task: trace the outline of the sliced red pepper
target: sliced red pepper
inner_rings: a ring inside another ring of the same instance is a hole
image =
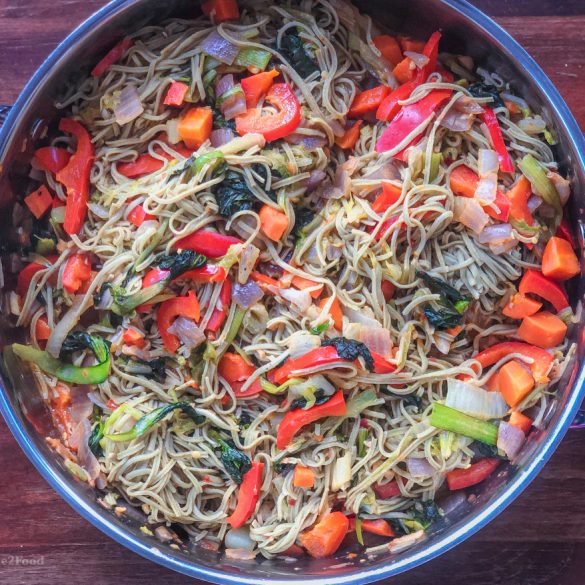
[[[453,491],[469,487],[477,484],[488,478],[495,470],[501,462],[500,459],[483,459],[465,469],[456,469],[446,474],[449,489]]]
[[[472,358],[480,363],[483,369],[484,369],[496,363],[502,359],[512,354],[518,354],[534,360],[529,366],[537,383],[544,383],[548,381],[547,375],[553,361],[553,356],[547,351],[535,346],[520,342],[503,342],[490,347],[484,350]]]
[[[164,166],[165,162],[149,154],[143,154],[138,156],[136,160],[130,162],[120,163],[117,165],[117,169],[120,174],[128,178],[138,178],[150,174],[159,170]]]
[[[274,82],[274,79],[280,75],[279,71],[274,69],[243,78],[240,83],[246,98],[246,105],[248,109],[255,108],[261,99],[263,97],[268,93]]]
[[[396,286],[391,282],[385,279],[381,284],[382,293],[386,302],[390,301],[393,297],[396,291]]]
[[[64,168],[66,167],[72,155],[65,148],[53,147],[43,147],[36,150],[33,159],[35,166],[44,171],[48,171],[56,174]]]
[[[272,85],[266,96],[266,101],[275,107],[279,111],[271,115],[262,115],[262,110],[258,108],[251,109],[236,118],[236,130],[242,136],[249,133],[260,133],[269,142],[285,137],[294,132],[301,122],[301,107],[291,88],[286,82]]]
[[[396,481],[391,481],[384,484],[374,484],[373,489],[375,493],[379,498],[384,499],[390,499],[397,496],[401,495],[400,487]]]
[[[227,519],[233,528],[240,528],[252,516],[260,495],[263,477],[264,462],[253,461],[249,470],[244,474],[242,482],[239,489],[237,505],[234,511]]]
[[[39,220],[48,210],[52,208],[53,202],[53,197],[45,185],[41,185],[38,189],[25,197],[25,203],[33,215]]]
[[[222,357],[218,366],[218,372],[230,385],[236,398],[246,398],[254,396],[262,392],[262,387],[259,379],[257,379],[243,392],[242,387],[255,370],[254,366],[245,361],[243,357],[236,353],[226,352]]]
[[[523,294],[533,294],[542,298],[550,303],[557,311],[561,311],[569,306],[569,300],[562,286],[556,282],[544,276],[541,272],[531,269],[525,271],[519,285],[519,292]]]
[[[436,71],[439,51],[439,44],[442,36],[440,32],[433,33],[425,45],[423,53],[429,59],[427,64],[419,70],[415,79],[420,83],[418,84],[425,83],[430,75]]]
[[[394,372],[396,370],[396,366],[392,363],[387,360],[382,356],[376,352],[370,351],[374,362],[374,373],[378,374],[382,374]]]
[[[372,210],[378,213],[382,213],[397,202],[402,194],[402,188],[388,183],[384,183],[382,192],[374,201],[371,206]]]
[[[482,118],[488,129],[492,142],[493,146],[497,153],[500,164],[500,171],[508,173],[514,173],[514,166],[511,158],[507,150],[499,123],[496,115],[492,109],[484,105],[484,107]]]
[[[46,270],[47,266],[37,263],[30,263],[23,268],[18,274],[16,291],[18,295],[22,297],[26,296],[31,284],[33,276],[38,272],[42,270]],[[55,272],[49,279],[49,283],[53,286],[55,286],[57,282],[57,275]],[[46,260],[53,264],[55,263],[59,256],[47,256]]]
[[[419,83],[415,81],[411,81],[402,85],[385,97],[376,111],[376,118],[381,121],[391,121],[398,113],[402,107],[398,102],[408,99],[416,87],[418,87]]]
[[[93,69],[91,75],[95,77],[99,77],[105,73],[111,66],[118,62],[129,48],[133,46],[134,40],[126,38],[117,43]]]
[[[227,254],[231,245],[242,244],[241,240],[233,236],[225,235],[209,230],[199,230],[179,240],[175,244],[175,248],[179,249],[192,250],[209,258],[218,258]]]
[[[277,446],[279,450],[284,450],[290,443],[298,432],[305,426],[322,418],[332,416],[343,416],[346,412],[346,405],[343,393],[340,389],[326,402],[322,404],[314,406],[308,409],[296,409],[288,412],[283,418],[281,422],[278,426],[277,437]]]
[[[380,85],[372,89],[367,90],[360,93],[355,97],[348,112],[348,117],[353,118],[361,117],[368,113],[372,112],[378,109],[382,101],[387,97],[391,89],[384,85]]]
[[[146,345],[146,342],[144,334],[136,329],[132,328],[124,330],[123,336],[123,340],[125,344],[142,348]]]
[[[205,266],[188,271],[175,278],[174,281],[181,280],[190,280],[196,283],[211,283],[224,282],[227,277],[226,271],[222,266],[207,264]]]
[[[77,141],[76,150],[67,164],[56,176],[57,181],[63,184],[67,192],[67,197],[64,227],[65,232],[70,235],[78,234],[85,220],[87,212],[87,203],[89,198],[90,180],[90,175],[94,157],[94,150],[89,133],[79,122],[70,118],[63,118],[59,124],[59,129],[76,137]]]
[[[362,531],[380,536],[395,537],[396,535],[388,522],[383,519],[378,519],[376,520],[362,520],[361,525]],[[349,527],[348,531],[351,532],[355,531],[356,521],[356,517],[349,518]]]
[[[164,100],[164,105],[181,107],[184,104],[186,94],[189,90],[189,86],[183,82],[177,81],[173,81],[170,85]]]
[[[206,331],[215,335],[220,330],[226,319],[230,309],[232,289],[232,282],[230,277],[228,275],[221,288],[218,300],[218,303],[213,312],[207,324]]]
[[[565,216],[563,217],[555,235],[567,241],[571,244],[572,248],[575,249],[576,247],[575,243],[569,223]]]
[[[194,291],[190,291],[186,296],[173,298],[162,302],[157,311],[157,324],[160,336],[166,349],[171,353],[175,353],[181,345],[178,337],[168,332],[175,318],[179,316],[195,320],[197,323],[200,318],[200,306]]]
[[[413,104],[403,107],[402,109],[390,123],[378,141],[375,148],[376,152],[382,153],[395,148],[403,142],[405,138],[411,134],[435,113],[435,111],[447,101],[452,94],[452,90],[432,90],[429,94],[417,102]],[[394,158],[402,159],[402,153],[398,153]],[[425,130],[421,127],[420,131],[421,133]]]
[[[155,216],[147,213],[142,205],[136,205],[130,212],[127,217],[130,222],[137,227],[139,227],[146,221],[155,219]]]
[[[203,13],[207,16],[213,17],[215,23],[219,24],[226,21],[235,20],[239,20],[240,16],[238,5],[236,0],[206,0],[202,5]]]
[[[143,278],[141,286],[143,289],[165,279],[169,276],[170,272],[171,271],[163,269],[155,268],[148,271]]]
[[[62,282],[64,290],[70,294],[73,294],[79,291],[85,283],[91,279],[91,264],[88,256],[84,254],[73,254],[66,262],[62,276]]]
[[[44,341],[48,340],[53,330],[49,327],[47,318],[45,316],[41,316],[36,322],[35,327],[35,337],[37,341]]]

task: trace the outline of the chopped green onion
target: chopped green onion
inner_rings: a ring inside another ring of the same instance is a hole
[[[497,445],[498,427],[491,423],[474,418],[444,405],[439,403],[434,403],[433,410],[430,419],[430,424],[434,427],[460,434],[491,445]]]
[[[216,105],[219,109],[226,101],[236,95],[241,94],[241,96],[245,98],[245,95],[240,84],[237,84],[228,90],[216,99]]]
[[[369,431],[365,428],[361,428],[358,433],[357,441],[358,445],[358,457],[363,458],[366,454],[365,440],[366,440]]]
[[[432,183],[437,177],[439,172],[440,165],[443,159],[442,153],[434,153],[431,155],[429,179]]]
[[[324,332],[330,327],[332,323],[330,322],[325,322],[311,328],[310,333],[314,335],[319,335]]]
[[[244,48],[239,51],[233,64],[245,67],[252,67],[261,71],[265,70],[271,58],[271,53],[262,49],[252,48]]]
[[[363,546],[364,546],[364,542],[362,528],[362,519],[358,516],[356,516],[355,523],[356,538],[357,538],[359,544]]]
[[[519,167],[524,176],[528,179],[531,184],[536,195],[540,196],[545,202],[552,206],[560,213],[562,209],[560,198],[556,188],[553,183],[547,176],[545,169],[532,155],[528,154],[519,162]]]
[[[304,379],[300,378],[292,378],[288,380],[279,386],[271,383],[265,379],[261,377],[260,382],[262,389],[272,394],[276,395],[284,393],[290,386],[304,382]]]

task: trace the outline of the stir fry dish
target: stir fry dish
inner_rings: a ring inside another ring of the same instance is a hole
[[[368,553],[402,550],[426,538],[431,527],[448,521],[451,510],[467,502],[480,482],[494,481],[515,463],[528,435],[546,424],[557,383],[576,352],[567,334],[580,313],[571,309],[566,285],[581,269],[564,211],[571,189],[554,160],[555,135],[545,119],[514,91],[513,81],[478,67],[469,56],[443,53],[441,30],[420,38],[382,29],[344,0],[303,0],[299,3],[208,0],[193,6],[192,20],[175,19],[146,27],[119,40],[78,84],[70,86],[56,105],[61,114],[37,148],[31,163],[31,187],[13,213],[24,243],[5,272],[4,306],[30,341],[9,346],[21,366],[31,369],[57,429],[47,440],[76,479],[94,486],[104,507],[140,515],[144,531],[174,546],[201,546],[236,559],[334,555],[350,544]]]

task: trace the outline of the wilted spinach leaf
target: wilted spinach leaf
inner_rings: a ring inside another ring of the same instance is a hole
[[[292,234],[296,238],[302,235],[302,230],[312,222],[316,214],[310,209],[306,207],[301,207],[296,209],[295,210],[295,222]]]
[[[353,361],[361,357],[363,358],[367,369],[370,371],[374,371],[374,361],[370,351],[364,343],[342,337],[336,337],[322,342],[322,347],[329,346],[335,347],[340,357],[345,360]]]
[[[229,170],[226,174],[225,178],[215,189],[214,193],[218,206],[220,215],[226,217],[230,217],[238,212],[250,210],[257,208],[260,203],[247,185],[243,176],[235,171]]]
[[[213,129],[229,129],[235,132],[236,130],[235,119],[230,120],[226,120],[219,110],[213,109]]]
[[[160,383],[164,382],[166,378],[166,363],[164,358],[160,357],[149,361],[138,359],[123,358],[117,361],[119,368],[126,373],[133,375],[140,375],[147,379],[152,379]]]
[[[282,38],[280,47],[277,48],[299,75],[301,75],[304,79],[320,69],[314,59],[308,54],[303,45],[303,42],[295,29],[291,28],[286,31]]]
[[[485,98],[490,97],[494,100],[491,105],[498,107],[504,107],[504,103],[497,89],[494,85],[487,84],[484,82],[477,82],[469,87],[468,90],[472,96],[480,98]]]
[[[224,466],[225,470],[236,483],[241,484],[245,474],[251,467],[251,461],[245,454],[239,451],[232,445],[222,439],[217,431],[212,430],[209,434],[219,445],[221,453],[220,457]]]
[[[189,270],[195,269],[203,266],[208,262],[206,257],[191,250],[183,250],[183,251],[161,257],[158,264],[159,268],[170,271],[169,279],[172,280]]]
[[[332,397],[325,394],[323,390],[317,390],[315,393],[315,401],[313,406],[325,403]],[[307,405],[307,398],[299,398],[292,401],[290,406],[290,410],[300,409],[304,409]]]
[[[415,393],[403,395],[398,394],[390,390],[388,386],[380,386],[380,392],[385,395],[395,398],[399,399],[403,402],[405,406],[414,406],[417,412],[419,411],[422,405],[422,399]]]

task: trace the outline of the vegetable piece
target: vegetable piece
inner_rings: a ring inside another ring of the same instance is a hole
[[[212,129],[213,116],[211,108],[207,107],[196,107],[188,110],[182,118],[179,123],[178,129],[179,135],[187,147],[194,150],[198,149],[205,141],[209,139]]]
[[[430,419],[430,424],[434,427],[449,431],[466,436],[490,445],[496,445],[497,441],[498,427],[488,422],[477,419],[439,403],[434,403],[433,410]]]
[[[376,118],[381,121],[391,121],[398,113],[402,107],[398,102],[408,99],[418,84],[415,80],[402,85],[388,95],[381,103],[376,112]]]
[[[502,367],[499,372],[499,381],[500,391],[507,403],[512,407],[516,406],[531,392],[535,385],[535,380],[524,364],[516,360],[511,360]]]
[[[527,153],[519,164],[520,170],[529,181],[535,194],[541,197],[548,204],[555,208],[559,215],[559,222],[562,209],[559,194],[553,182],[548,178],[547,173],[543,166],[531,155]]]
[[[492,144],[497,153],[500,164],[500,171],[507,173],[514,173],[514,166],[511,158],[507,150],[499,123],[496,115],[490,107],[484,105],[482,118],[488,129],[491,138]]]
[[[550,303],[557,311],[561,311],[569,306],[568,298],[564,290],[559,284],[543,275],[542,273],[532,269],[529,269],[525,271],[519,285],[519,292],[523,294],[533,294],[542,298]]]
[[[274,241],[279,241],[289,226],[289,219],[285,213],[266,204],[264,204],[259,213],[261,228],[262,232],[270,239]]]
[[[149,154],[141,154],[136,160],[129,162],[124,162],[117,165],[117,171],[125,177],[135,179],[155,172],[163,168],[165,164],[164,161]]]
[[[240,487],[236,509],[227,519],[233,528],[239,528],[252,516],[260,495],[262,483],[262,476],[264,467],[264,463],[257,461],[253,461],[250,470],[245,473]]]
[[[524,224],[531,226],[535,223],[532,213],[528,207],[527,203],[532,194],[532,188],[530,183],[526,177],[522,176],[506,194],[510,202],[510,221],[517,227]]]
[[[39,220],[52,206],[53,198],[45,185],[41,185],[38,190],[31,193],[24,199],[27,206],[33,215]]]
[[[62,118],[59,124],[59,130],[73,135],[77,140],[77,147],[75,152],[71,157],[66,167],[57,173],[56,178],[66,189],[67,195],[64,229],[68,235],[78,234],[85,220],[87,211],[87,203],[89,198],[90,174],[94,156],[94,150],[89,133],[80,123],[70,118]]]
[[[372,38],[376,47],[380,52],[384,58],[388,60],[393,65],[398,64],[403,58],[401,47],[396,38],[389,35],[379,35]]]
[[[386,85],[380,85],[372,89],[361,92],[355,97],[349,109],[348,114],[349,118],[356,118],[361,117],[366,114],[377,110],[381,103],[391,91]]]
[[[209,436],[218,443],[221,453],[221,460],[228,475],[238,484],[242,484],[244,480],[245,475],[252,467],[252,463],[246,455],[235,448],[230,444],[226,443],[220,436],[218,432],[213,429],[209,431]]]
[[[409,136],[416,130],[424,131],[424,123],[430,121],[431,116],[437,111],[452,94],[452,90],[432,90],[429,94],[417,102],[413,104],[403,107],[402,109],[390,123],[376,144],[375,150],[380,153],[395,149],[400,145],[404,143],[405,139]],[[394,158],[402,159],[399,152]],[[404,147],[409,146],[405,144]]]
[[[198,300],[194,292],[190,291],[186,296],[173,298],[163,302],[158,309],[156,316],[159,333],[165,347],[170,353],[174,353],[178,350],[180,343],[179,338],[168,331],[172,324],[175,318],[180,316],[192,319],[198,322],[200,318],[200,308]]]
[[[396,535],[389,523],[385,519],[369,520],[362,519],[361,522],[361,527],[363,531],[380,536],[395,537]],[[349,518],[349,527],[348,531],[351,532],[356,529],[356,518]]]
[[[151,430],[169,414],[176,410],[180,410],[198,425],[203,424],[207,418],[198,414],[190,404],[186,402],[175,402],[158,408],[141,417],[129,431],[114,434],[104,433],[106,438],[114,442],[126,442],[134,440],[143,436]],[[106,429],[109,423],[106,420]]]
[[[541,312],[524,318],[517,332],[518,337],[524,341],[542,348],[547,349],[553,348],[561,344],[565,337],[567,332],[567,326],[558,316],[546,311]]]
[[[343,149],[353,149],[355,146],[360,136],[360,131],[363,121],[364,120],[358,120],[348,129],[347,129],[343,135],[335,138],[335,144]]]
[[[234,66],[240,66],[248,68],[248,70],[255,73],[259,71],[264,71],[268,65],[272,56],[271,52],[253,47],[245,47],[240,50],[234,62]]]
[[[374,201],[371,206],[372,210],[380,214],[384,212],[392,205],[398,202],[402,194],[402,187],[394,185],[390,183],[384,182],[382,188],[382,192]]]
[[[256,368],[245,360],[243,357],[236,353],[226,352],[222,357],[218,366],[218,374],[230,384],[236,398],[245,398],[252,397],[262,392],[262,387],[259,379],[255,380],[250,387],[243,391],[241,389],[244,384],[254,372]]]
[[[307,467],[300,464],[296,464],[293,477],[293,483],[294,487],[305,488],[310,488],[314,487],[315,481],[315,475],[314,471],[311,467]]]
[[[67,261],[63,269],[62,280],[64,290],[70,294],[73,294],[80,290],[84,284],[88,282],[91,278],[91,266],[88,255],[83,254],[73,254]]]
[[[437,65],[440,41],[442,36],[440,32],[436,31],[430,36],[423,49],[422,54],[428,58],[428,63],[421,68],[416,76],[416,80],[421,83],[425,83],[430,75],[437,69]]]
[[[183,249],[192,250],[209,258],[219,258],[226,255],[230,247],[233,245],[243,244],[241,240],[235,237],[221,234],[211,230],[199,230],[189,235],[182,238],[175,243],[174,247],[178,249]]]
[[[125,330],[122,338],[125,344],[143,348],[146,344],[144,333],[132,327]]]
[[[447,380],[448,390],[445,405],[453,409],[482,420],[499,419],[504,417],[508,411],[508,407],[500,394],[496,392],[489,392],[466,382],[451,378]]]
[[[307,51],[304,46],[303,40],[300,37],[295,26],[287,29],[285,34],[281,38],[279,51],[300,76],[305,79],[314,73],[320,71],[319,66]]]
[[[329,310],[329,314],[333,320],[334,327],[339,331],[342,331],[343,325],[343,315],[340,303],[338,298],[335,298]],[[321,311],[329,301],[330,297],[326,297],[319,302],[318,306]]]
[[[222,285],[218,299],[218,303],[209,319],[206,327],[206,331],[215,335],[221,328],[227,318],[229,312],[232,290],[232,281],[228,276]]]
[[[542,271],[543,275],[554,280],[561,281],[568,280],[580,273],[580,268],[578,259],[570,243],[564,239],[553,236],[549,240],[545,248],[542,260]]]
[[[381,288],[383,296],[385,301],[388,302],[392,299],[396,291],[396,286],[391,282],[385,279],[381,284]]]
[[[37,263],[30,263],[23,268],[18,274],[17,281],[16,291],[22,298],[26,295],[30,287],[34,275],[41,270],[45,270],[50,266]],[[50,277],[49,282],[53,287],[57,284],[57,274],[55,274]],[[49,256],[45,258],[51,265],[59,258],[56,256]]]
[[[228,171],[223,182],[215,189],[215,195],[219,210],[220,216],[229,217],[241,211],[254,209],[259,204],[258,200],[247,185],[242,175],[234,171]]]
[[[310,295],[313,299],[317,299],[321,294],[323,290],[324,286],[322,284],[309,279],[294,275],[291,281],[291,285],[300,290],[305,290],[309,288],[315,288],[315,290],[310,291]]]
[[[164,101],[164,105],[181,107],[183,104],[186,96],[189,90],[189,85],[180,81],[173,81],[170,85],[165,97]]]
[[[520,293],[515,293],[510,299],[502,311],[505,316],[514,319],[522,319],[538,312],[542,307],[542,303],[524,295]]]
[[[269,91],[273,85],[274,79],[280,75],[279,71],[273,68],[272,70],[247,77],[241,80],[241,86],[246,98],[246,105],[248,109],[255,108],[259,102]]]
[[[518,411],[513,411],[511,415],[510,414],[509,424],[518,428],[522,430],[526,436],[528,434],[532,426],[533,421],[529,417]]]
[[[502,461],[494,458],[495,459],[483,459],[465,469],[456,469],[446,474],[447,478],[448,486],[451,491],[463,489],[477,484],[488,478],[495,470]]]
[[[285,137],[294,132],[301,122],[301,109],[298,101],[290,86],[286,83],[273,84],[266,96],[266,101],[277,109],[277,113],[269,115],[262,115],[262,110],[258,108],[251,109],[236,118],[236,130],[242,136],[249,133],[259,133],[269,142]]]
[[[396,481],[391,481],[382,485],[378,483],[373,485],[373,489],[377,497],[381,499],[390,499],[399,496],[401,493],[399,485]]]
[[[514,354],[519,354],[533,360],[529,366],[537,383],[544,383],[548,382],[547,374],[553,361],[553,356],[548,352],[536,346],[518,342],[505,342],[489,347],[472,358],[479,362],[484,369],[494,364],[509,355]]]
[[[411,52],[422,53],[426,45],[425,41],[413,39],[410,37],[402,36],[398,36],[398,40],[400,44],[402,51],[407,51]]]
[[[303,546],[312,557],[317,558],[325,558],[334,554],[341,544],[349,528],[349,521],[345,515],[341,512],[334,512],[327,515],[323,518],[309,530],[303,533],[299,536],[299,540]]]
[[[99,384],[105,381],[109,376],[111,359],[109,349],[109,344],[101,338],[97,337],[87,336],[91,342],[91,348],[99,363],[93,366],[83,367],[74,366],[52,356],[48,352],[39,350],[25,345],[13,344],[12,349],[17,356],[26,361],[33,363],[45,372],[65,382],[84,385],[91,384]]]
[[[33,162],[34,165],[44,171],[49,171],[55,174],[62,170],[68,163],[72,155],[66,149],[62,148],[49,146],[40,148],[35,151]]]
[[[52,331],[48,324],[48,320],[45,316],[41,316],[37,321],[35,325],[35,337],[37,341],[46,341],[50,336]]]
[[[118,42],[93,69],[90,74],[94,77],[99,77],[105,73],[110,67],[119,61],[127,50],[133,46],[134,42],[132,39],[126,38]]]
[[[525,436],[522,430],[504,421],[502,421],[499,426],[497,447],[498,451],[504,453],[509,460],[514,461],[525,442]]]
[[[340,389],[325,403],[317,405],[305,410],[301,409],[297,409],[287,412],[278,427],[277,434],[277,446],[279,450],[284,450],[288,446],[295,436],[303,427],[312,423],[322,418],[332,416],[344,416],[346,413],[346,405],[343,393]]]
[[[204,14],[211,17],[216,24],[219,24],[223,22],[234,20],[239,20],[240,16],[238,5],[236,0],[207,0],[202,3],[202,9]]]
[[[412,81],[416,74],[416,69],[413,62],[409,57],[406,57],[402,60],[393,68],[392,73],[393,75],[400,84],[406,84]]]
[[[563,239],[567,241],[571,244],[572,249],[575,249],[576,247],[571,228],[568,221],[566,217],[563,217],[557,230],[555,236]]]
[[[118,366],[125,372],[130,374],[142,376],[148,379],[152,379],[164,384],[166,377],[166,363],[164,358],[157,358],[149,361],[134,358],[136,359],[122,359],[117,361]]]
[[[140,227],[145,221],[149,221],[155,219],[155,216],[147,213],[142,205],[136,205],[128,214],[127,218],[131,223],[137,227]]]
[[[351,474],[351,453],[347,450],[344,454],[336,458],[333,465],[333,471],[331,477],[331,491],[334,492],[345,489],[350,485],[352,477]]]

